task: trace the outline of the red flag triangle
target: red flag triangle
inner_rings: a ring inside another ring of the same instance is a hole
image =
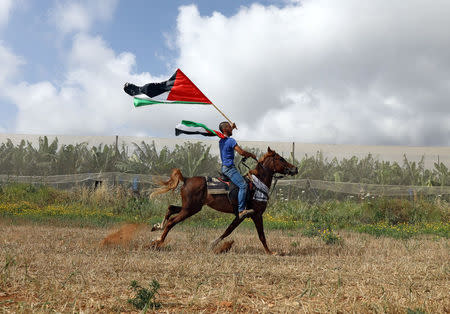
[[[201,103],[212,104],[212,103],[197,87],[180,69],[177,69],[176,74],[175,82],[168,95],[167,100],[176,101],[181,101]]]

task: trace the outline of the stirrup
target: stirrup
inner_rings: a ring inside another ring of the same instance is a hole
[[[238,216],[240,220],[241,219],[246,218],[250,215],[254,214],[256,212],[252,209],[246,209],[241,212],[240,212]]]

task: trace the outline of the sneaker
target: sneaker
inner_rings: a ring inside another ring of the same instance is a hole
[[[247,209],[245,210],[241,211],[243,212],[239,212],[239,219],[241,219],[245,218],[254,213],[254,210],[252,209]]]

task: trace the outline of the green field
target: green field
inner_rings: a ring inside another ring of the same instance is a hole
[[[450,234],[450,204],[436,197],[435,200],[376,199],[355,201],[327,201],[312,203],[299,200],[285,201],[277,200],[271,201],[264,217],[265,229],[277,229],[288,230],[301,229],[306,236],[321,236],[341,230],[348,230],[380,236],[386,236],[398,238],[409,238],[417,235],[426,234],[447,238]],[[4,220],[15,222],[28,221],[61,225],[103,227],[125,222],[135,222],[153,224],[161,221],[165,213],[168,204],[178,204],[180,200],[177,194],[170,194],[151,201],[148,197],[135,197],[128,191],[120,187],[114,188],[101,187],[95,190],[81,188],[68,191],[57,190],[51,187],[20,184],[10,184],[0,188],[0,213]],[[209,208],[205,207],[201,212],[181,224],[183,225],[216,228],[225,228],[231,221],[233,216],[219,213]],[[253,227],[252,223],[249,219],[242,224],[244,228]]]

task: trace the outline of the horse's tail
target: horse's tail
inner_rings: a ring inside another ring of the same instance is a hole
[[[159,183],[160,187],[153,192],[151,193],[150,198],[152,198],[156,196],[156,195],[163,194],[176,189],[180,182],[185,182],[185,179],[182,174],[180,169],[178,168],[174,168],[176,169],[173,169],[171,174],[169,180],[165,181],[160,181]]]

